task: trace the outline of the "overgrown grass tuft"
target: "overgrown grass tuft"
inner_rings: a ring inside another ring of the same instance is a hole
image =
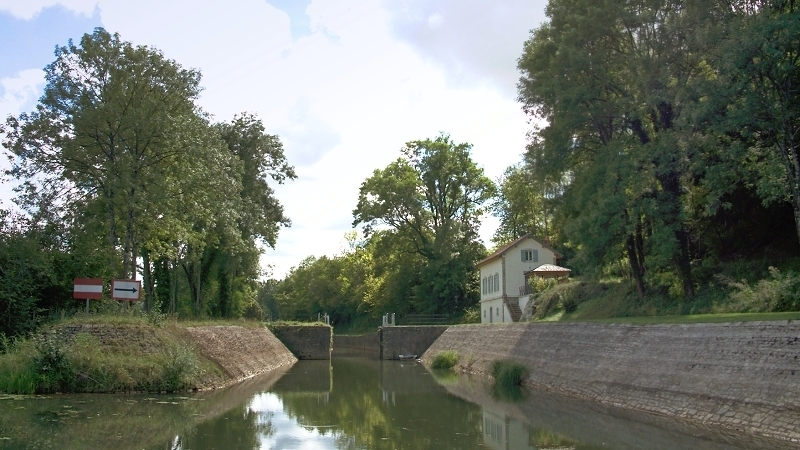
[[[190,339],[184,328],[173,325],[157,327],[140,322],[134,323],[127,322],[113,326],[124,329],[129,328],[124,338],[116,339],[104,338],[102,342],[93,334],[79,333],[68,342],[59,334],[58,327],[44,331],[31,339],[17,343],[0,358],[0,391],[12,394],[59,392],[169,392],[184,391],[222,381],[226,377],[217,365],[203,357]]]
[[[449,369],[455,366],[458,361],[458,356],[457,352],[450,350],[439,352],[434,359],[431,364],[431,368],[436,369]]]
[[[508,360],[496,360],[492,365],[492,375],[495,380],[495,384],[506,388],[516,386],[520,386],[529,373],[527,368],[523,364]]]
[[[9,345],[5,350],[4,354],[0,355],[0,392],[4,392],[10,394],[34,394],[36,391],[38,376],[34,369],[33,357],[35,354],[34,342],[30,341],[17,340],[13,345]]]

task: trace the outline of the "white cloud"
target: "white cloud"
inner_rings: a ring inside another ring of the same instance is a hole
[[[38,69],[29,69],[18,72],[15,77],[11,77],[0,79],[0,115],[3,121],[9,115],[17,115],[22,112],[32,110],[40,94],[45,82],[43,70]]]
[[[0,79],[0,116],[0,121],[4,122],[9,115],[18,115],[23,112],[32,110],[45,83],[43,70],[37,69],[29,69],[21,71],[14,77]],[[8,207],[13,196],[13,183],[5,182],[2,176],[0,176],[0,203],[4,207]],[[0,158],[0,173],[10,168],[10,161],[3,154]]]
[[[0,11],[5,11],[16,17],[27,20],[34,18],[37,14],[45,8],[57,5],[61,5],[70,10],[86,16],[91,16],[99,0],[26,0],[22,1],[18,0],[0,0]]]
[[[292,40],[288,15],[261,0],[237,0],[199,5],[188,0],[158,1],[99,0],[100,18],[106,29],[137,45],[153,45],[185,67],[197,68],[203,73],[201,106],[221,121],[246,110],[261,117],[269,133],[279,134],[300,178],[276,187],[276,194],[293,222],[292,228],[281,231],[276,250],[268,250],[261,263],[274,265],[274,276],[280,277],[307,256],[340,254],[344,235],[350,226],[360,184],[375,170],[397,158],[405,141],[435,137],[441,131],[449,133],[455,141],[473,143],[473,158],[494,179],[524,151],[527,122],[512,94],[514,79],[503,90],[497,87],[506,84],[528,30],[538,24],[532,18],[520,37],[512,39],[498,31],[497,5],[483,1],[486,11],[477,14],[476,2],[468,2],[463,12],[458,11],[459,2],[442,0],[424,8],[414,1],[406,2],[407,10],[398,9],[396,0],[388,10],[382,0],[314,0],[307,8],[311,34]],[[435,39],[425,43],[398,31],[398,24],[421,24]],[[455,66],[487,81],[479,83],[452,83]],[[487,49],[497,54],[514,55],[507,67],[493,69],[494,59],[486,58]],[[475,17],[488,20],[489,24],[477,27]],[[494,229],[482,231],[487,242]],[[532,8],[519,6],[524,17]],[[517,17],[510,18],[513,25],[525,21]],[[460,37],[468,42],[452,42]],[[481,36],[483,30],[495,30]]]
[[[487,83],[509,98],[515,98],[516,84],[519,77],[515,64],[521,54],[524,41],[528,39],[530,30],[537,28],[543,19],[546,0],[531,1],[527,0],[441,0],[433,2],[426,0],[386,0],[385,4],[392,17],[391,24],[394,35],[411,44],[421,55],[445,69],[450,83],[457,85],[473,85]]]

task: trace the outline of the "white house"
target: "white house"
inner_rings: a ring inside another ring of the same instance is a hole
[[[530,289],[526,282],[525,274],[545,264],[558,265],[558,259],[563,256],[548,245],[532,235],[528,234],[500,248],[476,265],[480,271],[481,287],[481,323],[512,322],[519,320],[521,313],[530,297]]]

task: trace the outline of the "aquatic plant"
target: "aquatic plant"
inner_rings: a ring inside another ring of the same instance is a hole
[[[495,360],[492,365],[492,375],[494,378],[496,384],[504,387],[519,386],[528,375],[528,369],[520,363],[508,360]]]
[[[458,356],[457,352],[450,350],[439,352],[434,359],[431,364],[431,368],[436,369],[449,369],[455,366],[458,361]]]

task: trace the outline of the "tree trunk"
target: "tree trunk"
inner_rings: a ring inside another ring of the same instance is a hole
[[[145,311],[152,311],[154,304],[155,295],[154,282],[149,251],[145,250],[142,252],[143,264],[143,279],[145,298]]]
[[[635,237],[631,234],[627,236],[626,247],[633,277],[635,281],[637,289],[637,293],[640,298],[644,297],[645,289],[643,278],[644,271],[643,268],[643,262],[639,260],[638,251],[637,253]]]

